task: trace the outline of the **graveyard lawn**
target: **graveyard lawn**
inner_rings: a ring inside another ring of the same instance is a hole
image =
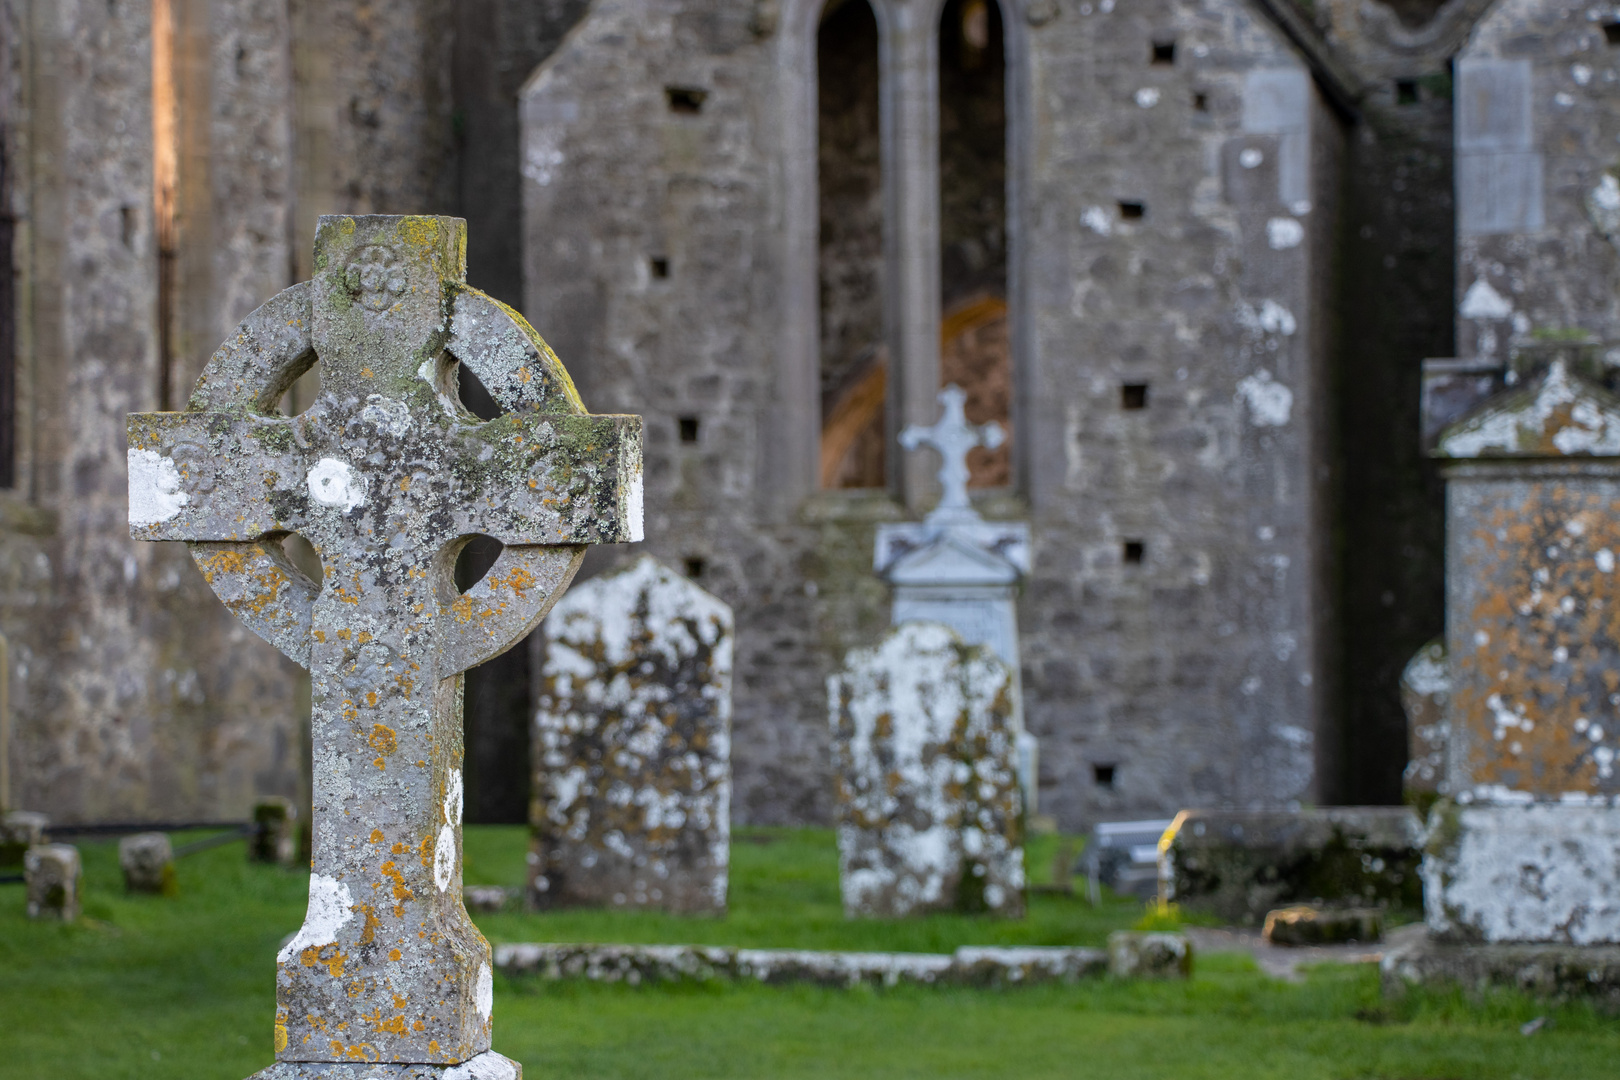
[[[1519,1077],[1608,1077],[1620,1055],[1620,1022],[1577,1007],[1551,1008],[1505,993],[1472,1003],[1454,994],[1416,994],[1397,1003],[1382,1002],[1372,967],[1322,966],[1297,986],[1265,978],[1244,956],[1200,956],[1194,979],[1184,984],[1110,983],[1000,991],[900,988],[884,991],[726,985],[634,988],[496,978],[495,1047],[523,1062],[531,1080],[566,1077],[1046,1077],[1432,1080]],[[73,927],[27,921],[21,885],[0,885],[0,1077],[238,1080],[269,1064],[275,949],[303,918],[307,875],[248,863],[238,843],[180,859],[177,897],[124,895],[114,842],[81,844],[85,865],[84,921]],[[1082,899],[1037,893],[1025,924],[936,917],[915,922],[843,924],[837,908],[835,844],[828,830],[749,830],[734,844],[732,914],[722,920],[574,913],[481,916],[478,920],[493,941],[558,940],[721,941],[736,944],[945,949],[969,941],[1092,943],[1141,917],[1138,905],[1114,900],[1093,911]],[[467,830],[468,882],[515,885],[524,869],[524,829],[476,826]],[[1057,841],[1043,837],[1031,864],[1050,863]],[[1519,1027],[1540,1015],[1552,1021],[1527,1038]]]

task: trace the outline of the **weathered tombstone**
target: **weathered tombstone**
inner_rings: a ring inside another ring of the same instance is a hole
[[[76,920],[80,909],[81,860],[77,848],[63,844],[45,844],[30,848],[24,857],[27,915],[34,919],[53,919],[68,922]]]
[[[44,842],[49,822],[47,815],[25,811],[11,811],[0,816],[0,868],[22,866],[25,853],[29,848]]]
[[[892,630],[875,648],[851,650],[841,672],[829,677],[828,688],[835,774],[841,887],[846,916],[899,916],[937,910],[982,911],[1018,918],[1025,912],[1022,808],[1016,768],[1016,732],[1012,718],[1013,679],[1008,666],[984,647],[967,645],[951,628],[938,623],[908,622]]]
[[[127,891],[170,895],[178,889],[172,845],[167,835],[159,831],[127,836],[120,841],[118,853]]]
[[[261,799],[255,803],[252,814],[254,831],[248,842],[249,861],[289,866],[296,860],[297,839],[296,835],[297,813],[292,801],[284,797],[274,796]]]
[[[1444,641],[1432,641],[1421,648],[1406,665],[1401,678],[1400,691],[1408,728],[1408,762],[1403,775],[1403,790],[1409,802],[1444,792],[1449,731],[1446,716],[1446,707],[1451,687]]]
[[[1448,791],[1456,802],[1439,804],[1425,867],[1425,897],[1431,934],[1450,941],[1620,943],[1620,812],[1612,804],[1620,792],[1620,630],[1612,621],[1620,602],[1620,398],[1581,377],[1560,359],[1535,379],[1492,400],[1441,434],[1437,454],[1447,460],[1447,649],[1450,675]]]
[[[649,557],[625,569],[586,581],[555,606],[546,621],[547,648],[534,737],[535,775],[530,900],[540,908],[584,905],[722,913],[726,908],[729,856],[730,731],[733,616],[729,606]]]
[[[881,523],[876,534],[874,569],[893,585],[891,624],[897,626],[909,621],[931,621],[953,627],[967,644],[985,645],[1009,667],[1013,678],[1012,703],[1018,755],[1018,772],[1027,816],[1037,813],[1037,742],[1023,727],[1016,603],[1019,586],[1029,571],[1030,525],[1020,522],[988,522],[973,508],[968,493],[968,453],[976,447],[998,448],[1005,436],[999,424],[971,425],[964,414],[966,394],[953,384],[938,393],[943,416],[931,427],[909,426],[898,440],[907,451],[929,446],[940,455],[941,500],[921,523]]]
[[[312,673],[313,868],[304,925],[278,954],[275,1064],[262,1078],[359,1076],[357,1062],[409,1064],[411,1078],[448,1075],[504,1080],[520,1075],[517,1064],[489,1051],[492,978],[489,947],[465,914],[461,889],[461,673],[508,647],[534,627],[576,572],[585,544],[641,539],[640,418],[586,415],[561,364],[521,317],[465,285],[465,222],[445,217],[321,217],[315,243],[315,278],[276,295],[246,319],[209,361],[185,412],[132,415],[129,420],[130,524],[135,539],[186,541],[210,585],[237,617]],[[451,576],[457,552],[477,533],[506,545],[486,576],[459,596]],[[505,414],[482,423],[458,405],[458,368],[473,371]],[[288,386],[319,360],[322,390],[308,410],[291,418],[274,414]],[[279,541],[296,531],[321,555],[323,586],[296,570]]]

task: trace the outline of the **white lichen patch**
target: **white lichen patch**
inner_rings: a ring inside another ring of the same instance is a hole
[[[443,1073],[443,1080],[517,1080],[520,1074],[517,1064],[493,1051],[487,1051],[461,1064],[448,1069]]]
[[[1268,220],[1266,230],[1268,246],[1273,250],[1285,250],[1297,247],[1304,241],[1304,226],[1296,219],[1279,217]]]
[[[335,507],[347,512],[362,504],[365,499],[365,481],[348,463],[337,458],[321,458],[309,469],[306,480],[310,496],[322,505]]]
[[[457,864],[457,848],[455,827],[446,823],[439,831],[435,844],[433,863],[434,882],[440,893],[445,892],[451,885]]]
[[[475,1005],[480,1016],[487,1021],[491,1018],[493,1006],[493,990],[492,971],[488,963],[481,963],[476,979],[475,988]]]
[[[1278,427],[1286,425],[1290,420],[1294,394],[1287,386],[1275,380],[1267,369],[1261,369],[1238,382],[1235,396],[1237,400],[1247,405],[1251,422],[1260,427]]]
[[[127,451],[129,492],[128,519],[131,526],[153,525],[174,518],[190,501],[189,496],[181,490],[181,478],[174,460],[150,450],[132,448]]]
[[[309,898],[305,919],[299,931],[278,953],[277,960],[283,964],[292,962],[304,949],[336,943],[340,929],[354,918],[354,902],[349,886],[331,877],[316,873],[311,875],[309,882]]]
[[[1513,314],[1513,305],[1492,287],[1484,278],[1475,281],[1466,292],[1459,308],[1459,313],[1463,318],[1472,319],[1497,320],[1510,318]]]
[[[1614,456],[1620,453],[1620,405],[1605,391],[1572,374],[1562,359],[1554,360],[1541,382],[1445,430],[1439,441],[1439,452],[1452,458],[1470,458],[1494,455],[1557,456],[1564,455]]]

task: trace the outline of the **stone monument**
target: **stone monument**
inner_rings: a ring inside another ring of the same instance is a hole
[[[118,847],[119,865],[123,874],[127,891],[166,895],[173,895],[178,889],[174,852],[168,836],[161,832],[149,832],[131,835],[122,839]]]
[[[1010,667],[1013,683],[1011,699],[1018,754],[1018,771],[1026,812],[1032,816],[1037,810],[1037,742],[1023,727],[1016,602],[1019,585],[1029,572],[1030,529],[1026,522],[986,522],[971,505],[967,490],[967,454],[976,447],[997,448],[1005,437],[999,424],[970,425],[964,415],[965,392],[951,384],[938,394],[944,415],[931,427],[910,426],[901,433],[899,441],[907,451],[929,446],[940,454],[941,500],[921,523],[889,523],[878,526],[873,568],[894,586],[890,621],[896,626],[915,620],[939,622],[956,629],[966,643],[984,645]]]
[[[1410,980],[1441,976],[1515,983],[1536,967],[1575,972],[1590,960],[1592,988],[1613,991],[1615,949],[1584,953],[1585,946],[1620,944],[1620,806],[1616,759],[1620,754],[1620,581],[1616,573],[1620,536],[1620,399],[1556,359],[1547,369],[1488,402],[1441,432],[1436,453],[1444,461],[1447,492],[1447,759],[1445,797],[1432,810],[1423,873],[1428,942],[1386,959],[1386,973]]]
[[[534,735],[535,770],[530,902],[540,908],[586,905],[722,914],[726,906],[729,856],[730,735],[733,616],[729,606],[647,556],[629,567],[585,582],[554,607],[545,623],[547,648]]]
[[[490,1050],[492,993],[490,949],[463,909],[461,884],[462,674],[532,630],[572,579],[587,544],[641,540],[640,419],[586,414],[560,361],[520,316],[465,284],[465,222],[441,217],[335,216],[318,221],[313,279],[279,293],[245,319],[209,361],[185,411],[129,416],[129,520],[135,539],[185,541],[214,592],[250,628],[312,672],[313,868],[304,925],[278,954],[275,1064],[260,1074],[265,1080],[436,1077],[514,1080],[520,1067]],[[452,574],[458,551],[478,533],[506,545],[487,575],[459,595]],[[504,413],[483,423],[458,404],[458,370],[474,372]],[[292,418],[275,413],[290,384],[319,361],[322,390],[308,410]],[[304,536],[320,554],[323,584],[295,568],[280,543],[291,532]]]
[[[79,915],[82,874],[81,859],[77,847],[64,844],[41,844],[28,849],[24,860],[27,915],[34,919],[52,919],[67,922],[75,921]]]
[[[1017,918],[1024,914],[1023,816],[1016,767],[1016,730],[1013,723],[1014,682],[1010,668],[986,646],[966,644],[953,629],[940,623],[912,621],[896,626],[875,648],[851,650],[842,672],[829,677],[828,686],[837,804],[841,891],[846,915],[892,917],[937,910],[980,911]]]

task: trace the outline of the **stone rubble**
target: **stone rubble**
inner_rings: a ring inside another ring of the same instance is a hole
[[[49,919],[71,922],[79,917],[82,865],[77,847],[63,844],[44,844],[30,848],[24,858],[27,914],[31,919]]]
[[[1264,940],[1272,945],[1296,947],[1377,942],[1383,937],[1383,912],[1372,908],[1324,909],[1304,904],[1271,911],[1267,914],[1263,930]]]
[[[724,913],[727,899],[730,822],[730,740],[733,616],[729,606],[651,558],[645,556],[626,568],[580,584],[558,603],[545,622],[547,643],[534,728],[534,787],[529,901],[540,909],[582,905],[692,913]]]
[[[679,981],[750,980],[774,985],[806,983],[833,987],[914,985],[1000,986],[1066,983],[1101,976],[1107,969],[1108,955],[1100,949],[1051,947],[961,947],[953,954],[892,953],[754,949],[677,945],[508,944],[496,947],[496,965],[506,976],[536,976],[548,980],[573,979],[630,984]]]
[[[173,848],[168,836],[160,831],[136,834],[122,838],[118,846],[118,858],[127,891],[132,892],[166,895],[173,895],[178,889]]]
[[[1023,827],[1010,668],[983,646],[967,646],[953,630],[938,623],[911,622],[891,630],[876,647],[850,651],[842,672],[828,678],[828,697],[837,793],[840,882],[846,916],[895,917],[934,911],[979,911],[1020,918],[1025,910]]]

